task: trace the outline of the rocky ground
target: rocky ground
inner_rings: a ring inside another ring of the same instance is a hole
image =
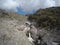
[[[29,41],[25,33],[26,32],[21,31],[24,30],[25,25],[24,27],[24,21],[20,21],[13,19],[14,20],[5,18],[0,18],[0,45],[32,45]]]
[[[59,34],[60,31],[58,31],[52,32],[51,30],[51,33],[48,31],[44,29],[37,29],[33,24],[32,27],[26,26],[25,23],[27,21],[25,17],[24,15],[24,18],[21,14],[21,16],[13,14],[11,15],[8,14],[3,12],[2,14],[0,11],[0,45],[58,45],[58,43],[60,43],[60,32]],[[30,36],[32,37],[29,37],[29,33],[30,31]],[[31,28],[31,29],[30,30],[30,28]],[[57,42],[56,43],[56,41],[57,41]],[[60,44],[59,44],[59,45],[60,45]]]
[[[39,29],[39,30],[32,25],[32,26],[31,30],[30,27],[25,25],[25,22],[27,21],[19,21],[15,19],[11,20],[13,19],[1,18],[0,19],[0,45],[58,45],[58,43],[52,41],[55,40],[56,40],[56,36],[53,38],[52,34],[51,36],[50,33],[43,29]],[[29,40],[27,35],[29,35],[28,31],[30,31],[32,39],[35,41],[31,43]],[[39,37],[40,35],[41,37]],[[44,37],[42,37],[42,36],[43,36]]]

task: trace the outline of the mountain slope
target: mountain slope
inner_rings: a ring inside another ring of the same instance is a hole
[[[51,8],[41,9],[36,12],[36,13],[29,16],[28,19],[28,20],[33,21],[34,21],[39,25],[37,26],[44,27],[49,27],[47,26],[51,27],[51,30],[53,26],[53,28],[56,27],[54,28],[59,27],[60,29],[60,7],[53,7]]]
[[[32,45],[27,38],[25,33],[21,31],[24,29],[24,27],[21,28],[22,25],[24,25],[24,22],[27,20],[25,16],[22,15],[19,15],[15,13],[10,13],[10,12],[7,12],[3,10],[0,10],[0,45]],[[23,28],[23,29],[22,29]]]
[[[49,45],[57,45],[56,43],[60,43],[60,7],[51,7],[51,8],[41,9],[36,12],[35,14],[31,14],[28,16],[28,20],[31,22],[38,28],[38,34],[40,37],[41,35],[44,36],[42,37],[44,41]],[[55,43],[54,43],[55,42]]]
[[[20,15],[16,13],[12,12],[8,12],[4,10],[1,10],[0,8],[0,18],[3,17],[7,18],[5,17],[9,18],[14,19],[12,18],[19,20],[26,20],[27,17],[23,15]]]

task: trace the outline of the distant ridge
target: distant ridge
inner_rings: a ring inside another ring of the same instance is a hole
[[[39,25],[37,26],[43,27],[50,26],[51,27],[52,25],[52,29],[54,27],[59,27],[60,29],[60,7],[49,7],[51,8],[41,9],[39,10],[34,14],[29,15],[28,20],[32,21],[35,20],[35,22]]]
[[[18,14],[14,12],[7,11],[2,9],[0,9],[0,18],[6,17],[7,19],[7,17],[16,19],[21,20],[25,20],[27,17],[24,15]]]

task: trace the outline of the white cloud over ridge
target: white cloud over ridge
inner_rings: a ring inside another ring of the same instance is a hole
[[[22,11],[29,12],[33,10],[37,10],[41,8],[43,8],[55,6],[60,6],[60,0],[0,0],[0,8],[9,10],[18,11],[17,8],[18,7],[20,7],[24,10]]]

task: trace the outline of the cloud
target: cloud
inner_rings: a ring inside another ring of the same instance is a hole
[[[16,7],[18,7],[19,3],[15,2],[17,1],[11,0],[1,0],[0,3],[0,8],[9,10],[13,10],[17,11]]]
[[[45,7],[49,7],[56,6],[55,3],[55,1],[51,0],[46,0],[44,6]]]
[[[56,6],[60,6],[60,0],[0,0],[0,8],[8,10],[10,10],[18,12],[17,7],[23,9],[21,10],[28,13],[29,11],[30,13],[34,10],[35,11],[41,8],[51,7]]]
[[[60,0],[54,0],[56,4],[56,6],[60,6]]]
[[[40,8],[40,1],[38,0],[24,0],[23,3],[22,1],[20,5],[23,10],[24,8],[24,11],[28,10],[26,11],[36,10]]]

